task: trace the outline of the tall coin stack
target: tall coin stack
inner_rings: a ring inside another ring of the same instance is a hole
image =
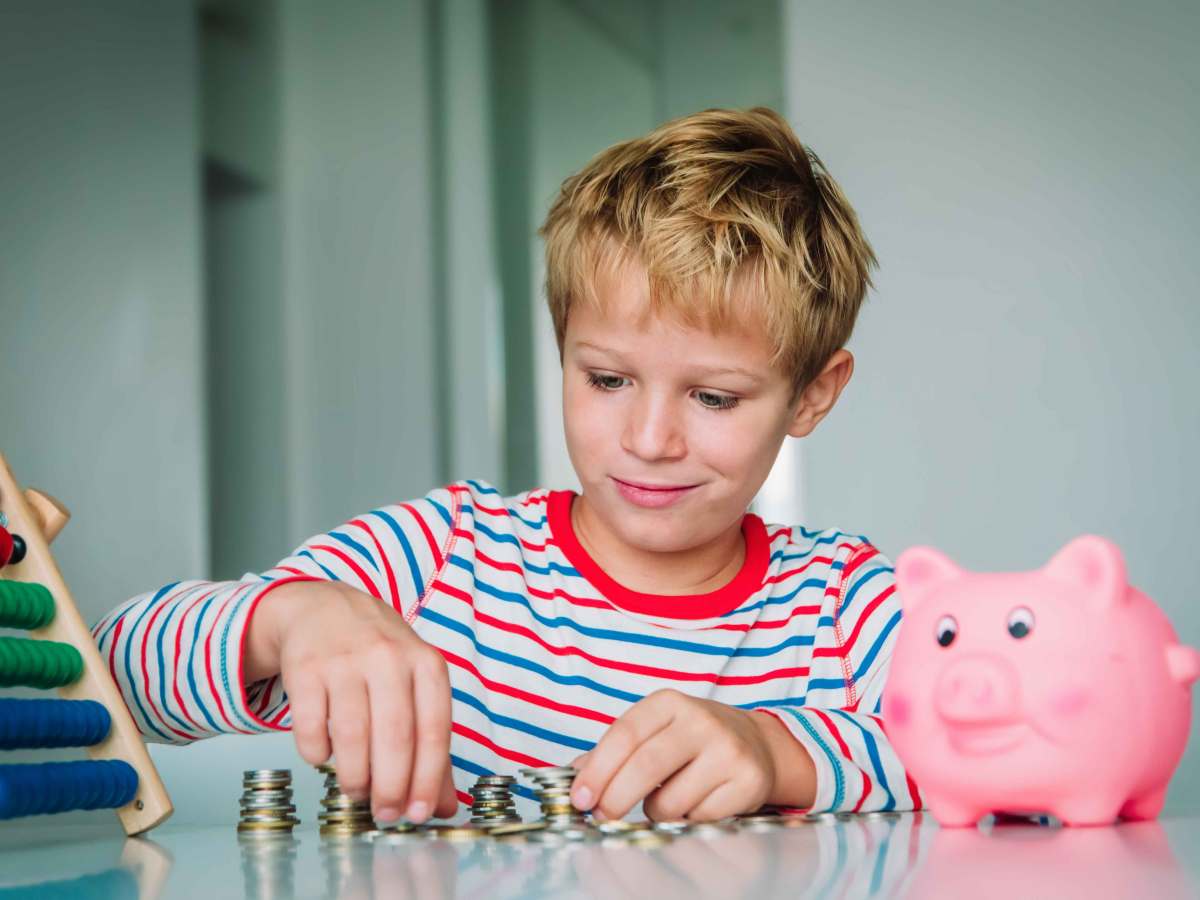
[[[338,783],[335,768],[327,763],[316,767],[324,775],[326,792],[321,801],[322,810],[318,816],[320,824],[319,832],[323,836],[349,836],[363,833],[373,830],[375,826],[371,813],[369,801],[356,801],[343,793]]]
[[[551,830],[576,828],[588,826],[586,814],[574,807],[570,800],[571,787],[578,771],[572,767],[550,767],[538,769],[522,769],[521,774],[537,784],[536,794],[539,800],[544,821]]]
[[[472,801],[470,822],[477,825],[492,826],[516,824],[522,821],[517,813],[511,789],[516,780],[513,776],[505,775],[481,776],[470,790]]]
[[[260,769],[245,771],[243,775],[243,791],[240,803],[240,818],[237,830],[243,834],[290,834],[295,825],[299,824],[293,799],[290,769]]]

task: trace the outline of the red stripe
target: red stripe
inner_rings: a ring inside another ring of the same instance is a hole
[[[565,714],[600,722],[607,725],[615,721],[615,717],[593,710],[578,706],[556,702],[546,697],[528,692],[514,686],[499,683],[482,675],[470,661],[442,648],[438,648],[445,659],[450,663],[470,673],[486,688],[496,693],[507,695],[539,707]]]
[[[860,544],[855,547],[842,574],[842,581],[846,581],[864,562],[879,554],[879,550],[870,544]]]
[[[473,799],[470,794],[456,789],[455,792],[457,798],[459,802],[469,807],[473,804]]]
[[[329,553],[341,559],[358,577],[368,592],[377,599],[382,601],[382,597],[377,588],[364,570],[339,548],[329,545],[314,545],[311,549]]]
[[[503,509],[484,506],[484,505],[476,500],[474,504],[475,510],[499,517],[508,517],[509,513],[507,509]]]
[[[124,613],[118,618],[111,640],[109,655],[109,667],[114,683],[120,685],[115,667],[115,652],[123,626],[125,620]]]
[[[837,743],[846,761],[854,765],[852,755],[849,747],[846,743],[830,716],[818,708],[810,707],[811,711],[825,724]],[[854,812],[858,812],[870,792],[872,784],[871,780],[864,768],[855,765],[861,774],[863,783],[860,797],[853,810]]]
[[[525,588],[530,595],[541,599],[552,600],[556,598],[561,598],[574,605],[587,608],[594,608],[610,610],[614,608],[612,604],[605,600],[579,597],[557,588],[549,592],[537,589],[530,585],[526,579]],[[525,569],[518,564],[495,560],[476,548],[475,557],[486,566],[502,571],[507,571],[525,575]]]
[[[178,594],[166,598],[157,605],[146,626],[143,635],[140,652],[140,660],[144,689],[144,696],[159,724],[163,726],[179,737],[189,741],[195,740],[198,736],[177,729],[170,724],[163,713],[159,711],[154,702],[149,682],[147,655],[148,639],[156,619]]]
[[[547,767],[549,763],[523,753],[500,746],[489,738],[460,723],[455,722],[452,726],[452,732],[470,740],[485,747],[497,755],[513,762],[536,768]]]
[[[832,564],[833,560],[832,557],[814,557],[799,567],[764,579],[764,584],[775,584],[793,576],[802,573],[810,566],[816,563]]]
[[[520,541],[521,545],[526,549],[536,552],[541,552],[545,551],[547,547],[557,546],[554,540],[550,537],[548,537],[543,544],[538,544],[522,539]]]
[[[215,586],[211,591],[198,597],[184,610],[176,624],[174,644],[174,658],[178,670],[178,661],[182,658],[181,645],[181,639],[184,628],[184,623],[187,615],[198,603],[202,602],[216,592]],[[189,714],[183,696],[179,690],[177,678],[172,678],[172,685],[175,699],[185,717],[201,734],[205,731]]]
[[[261,700],[256,710],[254,711],[256,716],[261,719],[269,704],[271,698],[273,686],[279,676],[273,676],[267,679],[262,691]]]
[[[543,504],[545,503],[548,497],[548,493],[543,493],[538,495],[529,497],[521,502],[521,506],[533,506]]]
[[[355,518],[350,524],[358,526],[368,533],[373,541],[385,568],[393,608],[400,612],[401,603],[396,579],[388,555],[384,551],[380,542],[372,529],[361,518]]]
[[[761,620],[751,623],[728,623],[716,625],[714,629],[722,630],[743,631],[780,628],[788,625],[793,618],[799,615],[820,615],[821,605],[795,606],[786,618],[775,620]]]
[[[403,503],[399,505],[408,512],[415,519],[423,534],[435,562],[435,571],[440,570],[444,564],[444,560],[440,548],[424,518],[409,504]]]
[[[894,593],[895,584],[891,583],[868,604],[856,623],[855,627],[847,641],[839,647],[824,647],[814,650],[813,657],[848,657],[865,623],[870,619],[871,615],[878,606]]]
[[[218,622],[236,593],[224,602],[214,618],[214,627],[210,628],[205,638],[204,654],[205,662],[205,672],[209,688],[215,700],[219,713],[231,730],[240,733],[251,733],[233,724],[226,712],[212,674],[211,659],[211,644],[215,623]]]
[[[691,673],[606,659],[588,653],[577,647],[560,647],[550,644],[529,628],[514,623],[506,622],[483,612],[476,608],[474,612],[475,620],[505,632],[527,638],[555,656],[576,656],[604,668],[678,681],[710,682],[716,684],[756,684],[801,671],[800,669],[785,669],[745,676],[728,676],[707,672]],[[433,585],[452,596],[471,604],[470,596],[439,581]]]
[[[304,571],[293,567],[285,566],[278,566],[276,570],[287,572],[299,576],[303,576],[319,580],[309,573],[304,572]]]
[[[923,808],[923,801],[916,783],[906,770],[905,776],[908,789],[914,803],[914,810],[918,810]]]
[[[793,528],[789,527],[784,527],[771,534],[768,535],[768,540],[772,542],[781,535],[787,534],[790,540]]]

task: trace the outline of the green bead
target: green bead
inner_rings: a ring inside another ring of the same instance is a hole
[[[55,607],[53,596],[45,586],[35,583],[19,582],[0,579],[0,627],[18,628],[32,630],[44,627],[54,619]]]

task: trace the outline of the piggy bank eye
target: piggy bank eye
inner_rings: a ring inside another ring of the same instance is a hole
[[[949,646],[953,641],[957,634],[958,628],[956,620],[951,616],[946,615],[940,618],[937,623],[935,631],[936,639],[939,645],[943,647]]]
[[[1010,613],[1007,624],[1008,631],[1013,638],[1020,639],[1031,633],[1034,623],[1033,613],[1027,607],[1018,607]]]

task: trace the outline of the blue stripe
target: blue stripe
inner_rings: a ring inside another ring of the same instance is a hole
[[[220,662],[221,684],[225,687],[230,708],[238,720],[252,732],[260,731],[262,728],[243,715],[230,688],[230,681],[227,660],[227,652],[230,646],[229,635],[234,621],[239,610],[256,591],[260,586],[252,586],[249,590],[245,591],[240,599],[236,601],[228,614],[221,638],[220,647]]]
[[[888,795],[888,800],[882,811],[892,811],[896,805],[896,801],[888,783],[874,735],[856,717],[841,709],[830,709],[829,712],[846,720],[861,732],[877,779]]]
[[[803,553],[782,556],[783,561],[788,561],[804,559],[812,555],[820,545],[836,543],[838,539],[845,536],[842,532],[835,532],[832,534],[815,540]],[[814,532],[815,535],[820,532]]]
[[[381,518],[391,529],[401,546],[406,558],[413,585],[413,596],[419,600],[423,597],[423,580],[418,563],[407,536],[397,521],[383,509],[371,513]]]
[[[548,628],[568,628],[586,636],[623,643],[631,643],[714,656],[735,657],[766,657],[793,646],[811,646],[814,641],[813,635],[794,635],[775,645],[766,647],[725,647],[616,630],[595,628],[582,625],[568,617],[546,617],[535,611],[526,595],[500,589],[475,577],[474,585],[476,590],[500,600],[523,607],[534,620]],[[475,575],[474,566],[466,560],[456,564]]]
[[[582,676],[568,676],[559,674],[545,667],[523,658],[498,651],[481,643],[471,628],[434,611],[427,606],[422,606],[418,616],[456,632],[468,638],[481,655],[530,671],[558,684],[583,686],[602,694],[633,703],[643,699],[642,695],[627,692],[597,682]]]
[[[844,777],[837,757],[829,746],[806,718],[797,711],[791,708],[783,710],[795,718],[828,758],[835,775],[835,794],[831,805],[826,811],[835,810],[839,808],[844,798]]]
[[[492,540],[499,543],[510,543],[518,547],[520,546],[518,539],[514,535],[508,534],[498,533],[477,520],[474,520],[474,525],[477,530]],[[473,515],[473,508],[470,510]],[[470,509],[468,506],[464,508]]]
[[[453,766],[478,777],[495,775],[496,773],[480,765],[476,764],[454,754],[450,754],[450,759]],[[534,802],[538,799],[532,789],[518,783],[510,786],[510,791]]]
[[[315,557],[309,550],[305,549],[298,552],[297,556],[305,557],[310,560],[322,570],[330,581],[339,582],[341,581],[334,572],[319,561]]]
[[[888,822],[888,830],[881,843],[877,854],[870,887],[870,895],[873,896],[879,893],[882,887],[883,876],[886,868],[886,863],[890,842],[895,826],[893,822]]]
[[[136,605],[136,598],[127,604],[125,608],[118,614],[114,614],[105,629],[95,639],[98,646],[102,644],[115,627],[117,622],[124,618],[128,611]],[[182,582],[174,582],[164,587],[159,593],[160,597],[162,592],[172,589]]]
[[[827,586],[827,580],[823,578],[807,579],[801,583],[789,593],[782,595],[768,597],[764,599],[738,608],[729,613],[725,614],[722,618],[728,617],[761,609],[771,605],[777,605],[789,603],[802,589],[816,587],[823,589]],[[829,619],[831,625],[833,620]]]
[[[846,613],[859,589],[861,587],[877,575],[881,573],[891,573],[895,570],[889,567],[876,567],[857,579],[846,595],[844,602],[838,612],[839,619]],[[879,593],[886,589],[886,584]]]
[[[539,520],[533,521],[523,518],[513,507],[506,507],[508,514],[517,519],[533,530],[540,530],[546,525],[546,516]]]
[[[194,657],[196,648],[200,642],[200,630],[205,612],[216,597],[216,593],[203,603],[203,605],[197,614],[194,630],[192,643],[189,649],[188,662],[186,669],[189,686],[196,705],[215,733],[222,733],[222,729],[208,711],[207,704],[201,699],[195,677]]]
[[[479,481],[472,479],[466,479],[466,483],[477,493],[500,496],[500,491]]]
[[[581,577],[576,569],[568,566],[563,566],[554,562],[550,562],[547,567],[540,567],[522,558],[522,565],[525,570],[540,575],[547,576],[552,571],[570,577]],[[451,555],[448,561],[474,575],[474,563],[460,556]]]
[[[583,751],[591,750],[596,743],[561,734],[506,716],[490,711],[486,705],[474,696],[456,688],[452,688],[451,697],[476,709],[493,723],[537,737],[544,740]]]
[[[372,555],[365,546],[354,540],[347,535],[337,531],[329,532],[329,536],[343,543],[358,552],[361,556],[375,571],[378,574],[380,570]]]
[[[444,521],[448,528],[453,526],[453,520],[448,510],[440,503],[428,496],[425,502],[429,503],[441,517]]]
[[[889,635],[902,618],[902,611],[897,609],[891,618],[883,628],[857,670],[854,677],[856,681],[860,680],[870,669],[875,659]]]
[[[156,640],[157,659],[159,670],[159,684],[160,702],[165,713],[173,719],[180,728],[190,734],[196,731],[196,726],[186,722],[171,711],[168,704],[165,690],[166,670],[165,657],[163,647],[163,638],[170,620],[183,604],[183,597],[180,597],[176,603],[170,608],[163,622]],[[189,595],[194,591],[190,591],[185,596]]]
[[[131,651],[133,643],[133,639],[138,627],[146,616],[169,590],[180,582],[176,582],[161,589],[154,596],[142,611],[130,629],[127,636],[124,657],[125,672],[131,687],[130,694],[143,718],[149,728],[169,743],[177,740],[157,728],[146,711],[138,695],[139,693],[135,685],[135,678],[131,665]]]

